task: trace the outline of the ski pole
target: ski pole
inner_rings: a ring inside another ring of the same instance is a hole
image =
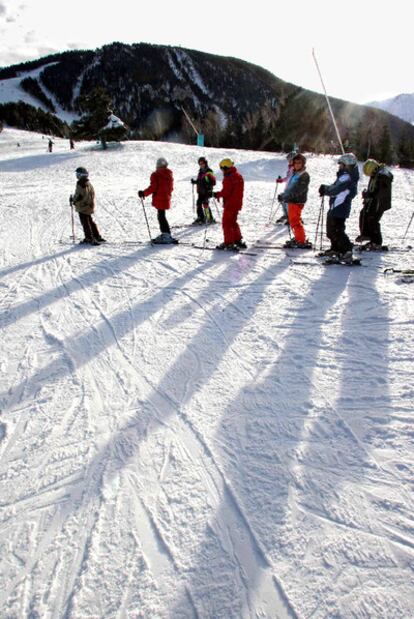
[[[195,195],[194,184],[192,184],[192,203],[193,215],[195,212]]]
[[[278,185],[276,182],[276,185],[272,201],[271,206],[269,217],[267,223],[270,224],[272,219],[273,213],[274,204],[276,200],[278,192]],[[276,215],[280,204],[279,202],[275,212],[275,217]]]
[[[69,201],[71,208],[71,218],[72,238],[74,244],[75,242],[75,229],[74,216],[73,197],[74,196],[70,195],[69,200]]]
[[[407,228],[403,237],[403,243],[405,240],[407,235],[412,222],[414,217],[414,210],[409,221]]]
[[[153,245],[153,243],[150,228],[146,212],[143,198],[140,197],[140,199],[143,210],[146,223],[149,236],[150,240],[150,244]]]
[[[220,219],[220,211],[219,211],[217,199],[213,197],[214,202],[217,213],[218,219]]]
[[[323,249],[323,242],[324,222],[324,196],[322,197],[321,208],[321,212],[322,210],[321,216],[320,235],[320,250],[322,253]]]
[[[317,241],[320,225],[322,229],[322,227],[323,221],[321,224],[321,220],[323,216],[324,200],[324,196],[322,196],[321,201],[321,205],[319,211],[316,229],[315,234],[314,246],[316,247],[317,245]]]

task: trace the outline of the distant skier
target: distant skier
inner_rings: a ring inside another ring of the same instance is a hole
[[[241,230],[237,222],[239,212],[242,208],[244,187],[244,180],[231,159],[225,158],[220,163],[220,168],[223,173],[223,181],[222,190],[218,192],[214,192],[213,195],[216,199],[223,199],[223,208],[222,225],[224,236],[224,242],[217,246],[218,249],[229,250],[247,247],[242,238]]]
[[[69,138],[70,150],[74,149],[75,147],[74,140],[71,138]]]
[[[161,244],[168,244],[178,242],[171,235],[171,231],[166,216],[166,211],[170,208],[171,202],[171,196],[173,189],[173,173],[168,167],[168,163],[166,159],[162,157],[156,161],[156,170],[151,174],[150,181],[150,185],[144,190],[138,190],[138,196],[142,199],[152,194],[152,204],[157,210],[157,215],[161,234],[153,240],[154,243]]]
[[[196,179],[191,179],[191,183],[197,186],[197,217],[193,223],[196,224],[215,223],[209,204],[209,198],[212,197],[213,188],[216,183],[216,178],[205,157],[201,157],[198,159],[199,171]]]
[[[95,210],[95,192],[93,187],[89,180],[89,175],[87,170],[83,167],[76,168],[76,176],[78,180],[72,202],[79,215],[80,220],[84,233],[84,239],[80,242],[83,244],[98,245],[107,241],[101,235],[92,217]]]
[[[382,246],[382,237],[380,221],[384,212],[391,208],[393,173],[382,163],[380,163],[373,159],[368,159],[363,166],[363,173],[369,177],[368,187],[362,193],[363,205],[359,219],[360,235],[354,240],[357,242],[369,241],[364,247],[368,249],[380,249]]]
[[[345,262],[352,263],[353,260],[352,251],[353,246],[345,231],[346,219],[350,216],[352,199],[357,195],[357,186],[359,178],[359,174],[357,160],[353,153],[347,153],[340,156],[337,162],[339,166],[336,179],[334,183],[330,185],[321,185],[319,189],[320,196],[329,196],[329,208],[326,225],[327,235],[331,242],[331,247],[323,253],[328,256],[336,256],[341,260]]]
[[[285,243],[285,247],[308,248],[312,247],[311,243],[306,239],[305,230],[302,223],[301,214],[307,199],[308,190],[310,179],[309,175],[306,170],[306,157],[299,153],[292,158],[293,173],[284,192],[278,196],[278,201],[283,204],[285,201],[288,205],[288,216],[289,224],[294,234],[294,238]]]
[[[50,140],[49,138],[48,143],[48,151],[51,153],[53,151],[53,147],[54,143],[51,138]]]
[[[293,167],[293,157],[297,154],[297,151],[291,151],[286,157],[288,164],[287,171],[285,177],[278,176],[275,183],[287,183],[288,185],[290,179],[294,172]],[[282,203],[283,215],[275,221],[277,223],[289,224],[288,217],[288,205],[287,201]]]

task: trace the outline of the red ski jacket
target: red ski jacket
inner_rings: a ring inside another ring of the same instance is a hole
[[[242,209],[244,186],[244,179],[238,172],[235,166],[229,168],[224,175],[222,190],[214,195],[217,198],[223,198],[223,208],[238,211]]]
[[[148,196],[152,194],[152,205],[156,208],[162,210],[170,209],[171,198],[171,194],[173,190],[173,176],[172,171],[168,168],[159,168],[151,174],[149,187],[144,190],[144,195]]]

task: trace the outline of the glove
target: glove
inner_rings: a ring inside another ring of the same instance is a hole
[[[319,194],[320,196],[324,196],[327,195],[327,190],[328,186],[323,184],[319,186]]]
[[[191,179],[191,183],[192,185],[196,185],[197,184],[197,180],[195,179]]]
[[[138,196],[141,198],[144,198],[145,197],[144,192],[143,190],[139,190],[138,192]]]
[[[285,201],[283,195],[284,194],[281,194],[277,196],[277,199],[279,203],[283,203]]]
[[[282,177],[279,175],[276,180],[276,183],[282,183],[283,181]]]

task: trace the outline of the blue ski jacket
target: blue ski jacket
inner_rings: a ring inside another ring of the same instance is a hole
[[[329,195],[329,211],[332,216],[342,219],[346,219],[349,217],[351,210],[351,203],[353,199],[357,194],[357,187],[359,179],[359,173],[358,166],[354,165],[353,167],[341,169],[337,172],[337,178],[333,184],[325,187],[325,195]]]

